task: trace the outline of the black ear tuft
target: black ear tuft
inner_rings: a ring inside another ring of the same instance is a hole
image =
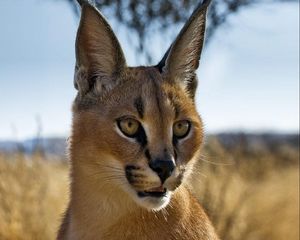
[[[166,60],[169,54],[170,50],[172,46],[173,45],[171,45],[166,52],[163,57],[160,61],[155,67],[158,68],[159,72],[162,73],[163,71],[163,69],[165,65]]]

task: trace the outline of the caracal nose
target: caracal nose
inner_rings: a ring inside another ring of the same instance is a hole
[[[151,161],[149,164],[150,168],[157,173],[159,177],[161,179],[162,185],[166,179],[171,176],[172,173],[175,167],[175,165],[174,161],[169,160],[165,160],[157,159],[158,160]]]

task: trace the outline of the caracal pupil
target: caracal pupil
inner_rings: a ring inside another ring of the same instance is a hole
[[[71,195],[69,205],[58,235],[58,239],[75,239],[158,240],[214,240],[218,239],[210,222],[198,202],[188,190],[186,180],[199,156],[203,137],[203,132],[201,120],[195,108],[194,100],[197,83],[196,72],[204,40],[206,13],[211,0],[205,0],[196,9],[158,65],[149,67],[128,67],[123,52],[117,39],[108,23],[95,7],[86,2],[82,3],[82,13],[76,41],[76,63],[74,83],[78,92],[73,105],[73,122],[69,148],[71,165]]]

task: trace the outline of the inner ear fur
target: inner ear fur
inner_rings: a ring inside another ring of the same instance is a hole
[[[172,83],[180,85],[189,95],[190,97],[194,99],[196,89],[197,85],[197,80],[196,71],[199,65],[199,61],[203,46],[205,38],[206,15],[208,7],[211,1],[212,0],[205,0],[200,4],[198,5],[189,19],[186,23],[173,43],[165,54],[163,58],[157,66],[161,72],[165,75],[166,79]]]
[[[79,91],[80,93],[84,94],[92,88],[99,92],[112,88],[116,83],[117,76],[121,73],[126,66],[125,58],[123,52],[119,43],[109,24],[97,9],[88,3],[84,3],[82,6],[81,18],[77,34],[76,43],[76,56],[75,79],[74,78],[75,86]]]

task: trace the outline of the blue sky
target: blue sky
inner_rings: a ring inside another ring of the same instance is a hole
[[[260,132],[264,131],[287,132],[299,132],[299,3],[282,3],[260,5],[243,10],[240,14],[231,17],[228,25],[218,30],[213,40],[207,45],[202,57],[198,74],[200,83],[197,95],[197,106],[203,118],[207,132],[234,131]],[[63,1],[47,0],[33,0],[21,1],[1,0],[0,5],[1,12],[0,22],[0,139],[24,139],[34,136],[37,130],[36,117],[40,117],[43,128],[41,133],[45,136],[67,136],[70,130],[71,120],[70,107],[76,92],[73,86],[74,52],[74,44],[78,18],[74,15],[70,6]],[[113,27],[123,47],[128,63],[132,65],[143,64],[143,59],[137,59],[132,44],[128,39],[129,32],[117,25],[113,19],[108,19],[113,23]],[[153,58],[158,61],[171,41],[171,37],[167,38],[156,36],[148,42],[153,43]]]

